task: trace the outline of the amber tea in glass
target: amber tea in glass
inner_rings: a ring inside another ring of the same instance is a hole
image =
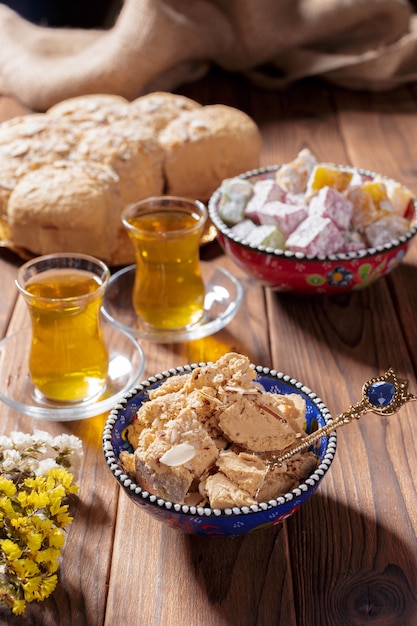
[[[154,329],[185,329],[199,322],[203,318],[204,308],[205,288],[201,273],[199,257],[199,246],[207,216],[206,207],[201,202],[169,196],[149,198],[126,207],[122,213],[122,220],[134,247],[136,263],[135,278],[132,299],[135,311],[145,326]]]
[[[104,262],[87,255],[56,254],[42,256],[25,263],[18,271],[16,283],[28,306],[32,325],[32,341],[29,360],[29,371],[38,399],[66,402],[77,402],[89,400],[104,390],[108,374],[109,357],[102,330],[100,309],[110,273]]]

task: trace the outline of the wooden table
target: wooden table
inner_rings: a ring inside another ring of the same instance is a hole
[[[417,622],[417,404],[408,404],[398,415],[387,417],[369,415],[339,431],[337,456],[327,477],[309,502],[291,518],[274,529],[235,539],[190,537],[164,526],[135,507],[120,490],[105,464],[101,448],[101,433],[106,416],[65,423],[40,422],[16,413],[2,404],[0,434],[41,428],[55,434],[66,431],[84,439],[84,457],[79,500],[64,552],[59,584],[53,595],[41,605],[31,605],[22,618],[0,615],[1,624],[144,626],[415,626]],[[230,349],[247,354],[253,362],[278,369],[303,382],[321,397],[335,416],[360,398],[362,383],[392,367],[410,382],[410,391],[417,393],[417,351],[416,328],[417,294],[417,242],[413,243],[404,263],[387,278],[362,291],[338,297],[298,297],[269,291],[245,276],[213,243],[203,250],[203,257],[226,268],[240,278],[244,287],[244,302],[229,327],[205,339],[182,344],[162,345],[143,342],[146,359],[145,377],[178,364],[215,359]],[[310,147],[320,159],[363,167],[392,176],[417,192],[417,86],[406,86],[385,94],[353,93],[317,82],[300,83],[282,92],[265,92],[236,77],[216,73],[180,91],[204,104],[221,102],[246,110],[259,124],[264,141],[262,165],[290,161],[302,147]],[[21,260],[8,250],[0,250],[0,332],[5,337],[29,323],[25,306],[17,296],[13,280]],[[25,111],[10,99],[0,98],[2,120]]]

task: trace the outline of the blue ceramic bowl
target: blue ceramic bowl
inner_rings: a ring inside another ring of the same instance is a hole
[[[275,499],[249,507],[238,507],[223,510],[206,507],[192,507],[171,502],[145,491],[129,476],[124,472],[119,461],[119,456],[122,451],[133,451],[125,436],[126,427],[131,423],[138,409],[148,398],[148,391],[158,386],[169,377],[190,372],[197,367],[206,365],[206,363],[199,363],[176,368],[158,374],[148,379],[126,394],[110,413],[105,424],[102,443],[106,462],[113,475],[129,498],[146,512],[171,527],[189,534],[213,536],[238,536],[275,525],[292,515],[315,491],[331,466],[336,450],[336,432],[316,442],[313,450],[317,457],[317,467],[306,480],[291,491]],[[282,373],[260,366],[253,366],[257,374],[257,380],[269,391],[280,393],[296,393],[302,395],[306,402],[307,433],[326,424],[332,419],[327,408],[315,394],[301,383]]]

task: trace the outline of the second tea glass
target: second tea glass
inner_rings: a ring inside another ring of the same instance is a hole
[[[207,218],[207,209],[202,202],[171,196],[149,198],[127,206],[122,213],[122,221],[128,233],[134,248],[136,262],[135,279],[132,297],[134,309],[144,325],[150,329],[166,329],[173,330],[189,328],[201,321],[204,313],[205,288],[201,273],[199,254],[200,241]]]

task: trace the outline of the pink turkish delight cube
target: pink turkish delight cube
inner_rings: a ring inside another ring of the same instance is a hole
[[[339,229],[344,230],[348,228],[351,221],[353,206],[352,202],[341,193],[332,187],[326,186],[321,188],[317,195],[310,201],[309,210],[310,215],[317,215],[322,217],[326,217],[332,220]]]
[[[236,236],[240,238],[245,239],[251,232],[256,226],[252,220],[247,219],[237,224],[232,226],[230,230]]]
[[[307,216],[308,214],[306,206],[300,205],[296,206],[277,201],[265,203],[258,211],[257,216],[260,224],[273,224],[277,225],[286,238],[288,237]]]
[[[313,256],[326,256],[338,252],[343,249],[344,242],[342,233],[330,218],[326,218],[316,215],[306,218],[288,238],[286,244],[286,248],[294,252],[299,252]]]
[[[253,193],[246,206],[245,213],[245,217],[258,221],[257,214],[259,210],[265,203],[276,200],[283,201],[285,198],[285,191],[272,179],[265,179],[256,182],[253,187]]]

